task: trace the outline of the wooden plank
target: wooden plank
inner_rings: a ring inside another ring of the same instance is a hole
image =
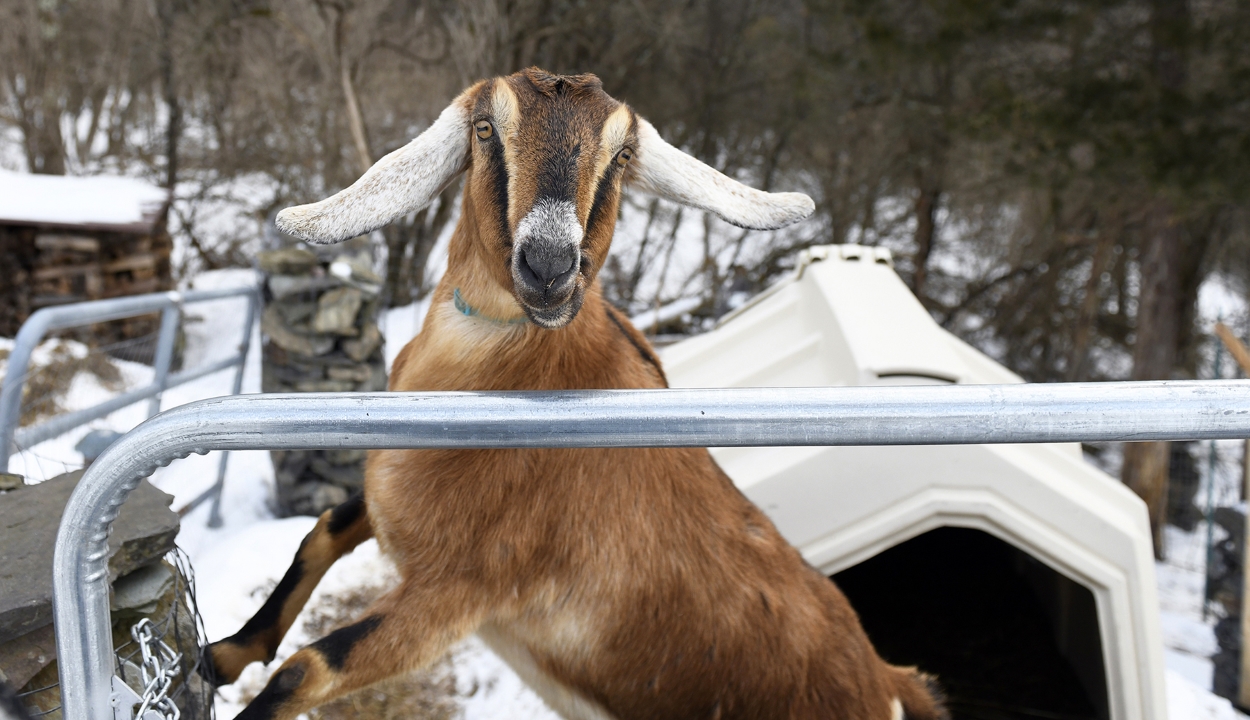
[[[156,264],[156,256],[151,253],[141,253],[124,257],[109,263],[103,267],[103,271],[107,273],[112,273],[142,269],[154,269]]]
[[[47,281],[80,276],[100,273],[100,266],[95,263],[67,265],[38,268],[34,271],[33,276],[36,281]]]
[[[35,247],[41,250],[65,250],[88,253],[98,253],[100,249],[100,243],[97,238],[78,235],[41,233],[35,236]]]
[[[116,297],[141,294],[160,291],[161,281],[154,277],[130,282],[121,283],[113,282],[107,284],[104,297]]]

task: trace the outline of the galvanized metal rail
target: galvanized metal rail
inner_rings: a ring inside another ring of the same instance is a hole
[[[130,720],[130,709],[110,707],[113,665],[107,568],[107,532],[120,507],[141,478],[177,458],[217,450],[343,448],[672,447],[691,446],[901,445],[1217,439],[1250,437],[1250,380],[1036,385],[593,391],[534,393],[420,393],[260,395],[217,398],[175,408],[150,419],[113,444],[88,470],[65,508],[56,543],[54,563],[54,613],[63,706],[67,718]]]
[[[240,393],[245,360],[250,347],[253,320],[259,300],[257,287],[242,287],[217,290],[158,293],[49,307],[37,311],[28,318],[17,334],[0,390],[0,472],[6,471],[12,453],[61,435],[77,427],[143,400],[149,400],[148,417],[156,415],[160,408],[161,394],[166,390],[232,367],[236,369],[232,393]],[[33,351],[49,332],[96,323],[153,313],[162,313],[154,359],[154,379],[151,384],[119,395],[92,407],[54,417],[40,424],[19,429],[21,397]],[[170,374],[169,370],[183,305],[243,296],[248,302],[242,337],[235,355],[201,367]],[[211,497],[214,501],[209,524],[220,525],[219,499],[228,457],[223,453],[215,483],[195,504]]]

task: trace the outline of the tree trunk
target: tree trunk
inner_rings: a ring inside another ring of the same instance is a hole
[[[1113,238],[1107,237],[1099,240],[1092,258],[1090,275],[1087,280],[1077,325],[1074,334],[1072,352],[1067,366],[1066,380],[1070,382],[1079,381],[1086,378],[1089,353],[1094,327],[1097,322],[1101,298],[1098,291],[1101,284],[1101,277],[1109,263],[1115,243]]]
[[[1145,238],[1140,255],[1141,279],[1135,331],[1132,379],[1137,380],[1170,379],[1178,360],[1183,321],[1192,319],[1185,302],[1183,240],[1183,229],[1179,218],[1168,200],[1158,199],[1148,215]],[[1181,133],[1177,108],[1182,107],[1187,77],[1186,51],[1191,23],[1188,0],[1151,0],[1152,75],[1159,92],[1155,121],[1160,124],[1164,135]],[[1167,443],[1148,443],[1140,445],[1126,444],[1122,474],[1123,481],[1147,502],[1156,556],[1162,558],[1162,535],[1167,513],[1169,450]]]
[[[923,287],[927,278],[927,265],[933,249],[936,229],[936,213],[940,199],[940,189],[933,184],[921,181],[920,190],[914,205],[917,222],[914,238],[916,247],[913,263],[914,267],[911,284],[911,289],[916,296],[923,299]]]
[[[386,280],[386,303],[388,307],[398,307],[409,304],[423,297],[428,292],[424,282],[429,256],[443,230],[451,219],[454,203],[458,192],[456,183],[451,183],[439,196],[436,207],[431,206],[417,213],[411,223],[402,218],[384,229],[388,250]]]
[[[1181,305],[1181,268],[1183,232],[1179,222],[1167,204],[1161,203],[1151,215],[1140,258],[1141,283],[1135,329],[1132,380],[1158,380],[1170,378],[1178,356],[1177,345],[1180,337]],[[1148,504],[1156,556],[1162,557],[1162,533],[1166,518],[1168,487],[1169,451],[1168,443],[1130,443],[1125,446],[1122,480]]]
[[[341,82],[346,101],[346,106],[350,130],[360,169],[362,174],[372,166],[372,161],[364,123],[350,70],[346,62],[340,58],[340,74]]]
[[[172,46],[176,9],[174,5],[175,0],[157,0],[157,10],[159,22],[159,37],[160,43],[159,60],[164,99],[169,115],[166,131],[166,157],[167,161],[164,185],[172,191],[176,185],[178,170],[178,148],[182,123],[181,108],[176,85],[174,51]]]

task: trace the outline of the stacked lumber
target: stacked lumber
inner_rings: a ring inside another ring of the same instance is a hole
[[[29,314],[43,307],[169,290],[173,287],[170,265],[171,240],[160,225],[151,234],[14,226],[0,227],[0,255],[15,272],[0,274],[0,335],[12,337]],[[147,335],[155,331],[159,320],[156,316],[146,316],[97,325],[84,333],[88,336],[80,338],[93,344],[106,345]]]

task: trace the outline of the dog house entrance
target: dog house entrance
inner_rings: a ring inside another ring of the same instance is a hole
[[[1104,720],[1109,717],[1105,671],[1094,597],[1089,589],[1063,576],[1021,550],[982,531],[962,528],[941,528],[909,540],[832,577],[849,598],[880,654],[892,664],[917,666],[941,679],[954,720]]]

